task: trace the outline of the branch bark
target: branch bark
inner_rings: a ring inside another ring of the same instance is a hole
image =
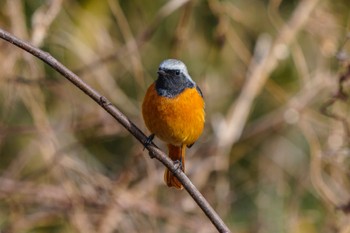
[[[230,230],[204,197],[192,183],[188,177],[175,165],[169,157],[154,144],[146,144],[147,136],[131,121],[105,97],[103,96],[87,84],[75,74],[52,56],[48,53],[39,49],[7,32],[1,29],[0,30],[0,38],[22,49],[40,59],[58,72],[91,98],[113,117],[126,129],[149,151],[151,158],[155,158],[175,174],[175,175],[183,185],[186,190],[210,220],[219,232],[226,233],[230,232]]]

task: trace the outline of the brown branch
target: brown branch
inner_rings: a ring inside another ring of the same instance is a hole
[[[348,100],[349,96],[348,94],[344,92],[344,82],[348,81],[350,78],[350,65],[348,65],[347,68],[346,72],[339,77],[338,82],[338,87],[336,93],[324,103],[323,104],[320,109],[321,113],[333,119],[342,123],[344,127],[344,129],[348,138],[350,138],[350,127],[346,116],[343,116],[339,114],[333,112],[329,109],[338,101],[344,101]]]
[[[48,53],[41,50],[5,31],[0,28],[0,38],[11,43],[33,55],[49,65],[72,83],[91,98],[113,117],[138,140],[149,151],[151,158],[156,158],[172,172],[173,172],[194,200],[207,216],[217,229],[220,232],[231,232],[225,224],[203,196],[184,173],[169,159],[165,153],[160,150],[153,144],[146,144],[147,136],[131,121],[117,108],[113,105],[110,102],[107,98],[103,96],[83,81],[75,74],[58,61]]]

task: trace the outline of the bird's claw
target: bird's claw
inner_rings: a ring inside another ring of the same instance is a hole
[[[145,150],[146,147],[152,144],[152,142],[155,136],[155,134],[150,134],[152,135],[148,136],[144,142],[144,146],[143,150]]]
[[[182,160],[180,159],[181,160],[176,160],[174,161],[175,171],[176,173],[179,169],[184,170],[182,169],[183,167]]]

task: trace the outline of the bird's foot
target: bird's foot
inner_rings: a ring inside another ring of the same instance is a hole
[[[144,146],[143,151],[147,146],[151,145],[155,136],[155,134],[152,134],[148,136],[144,142]]]
[[[148,136],[144,142],[144,146],[143,150],[145,150],[146,147],[152,144],[152,142],[155,136],[155,134],[150,134],[152,135]],[[150,150],[149,152],[149,156],[153,159],[155,156]]]
[[[176,173],[179,169],[182,170],[183,170],[183,166],[182,159],[178,160],[176,160],[174,161],[175,171]]]

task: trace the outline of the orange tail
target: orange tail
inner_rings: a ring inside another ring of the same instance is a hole
[[[173,161],[181,161],[182,165],[182,170],[184,173],[185,169],[185,145],[179,146],[175,146],[171,144],[168,144],[169,156]],[[178,189],[182,189],[183,187],[179,180],[173,175],[173,173],[166,168],[164,175],[164,180],[166,184],[170,187],[174,187]]]

